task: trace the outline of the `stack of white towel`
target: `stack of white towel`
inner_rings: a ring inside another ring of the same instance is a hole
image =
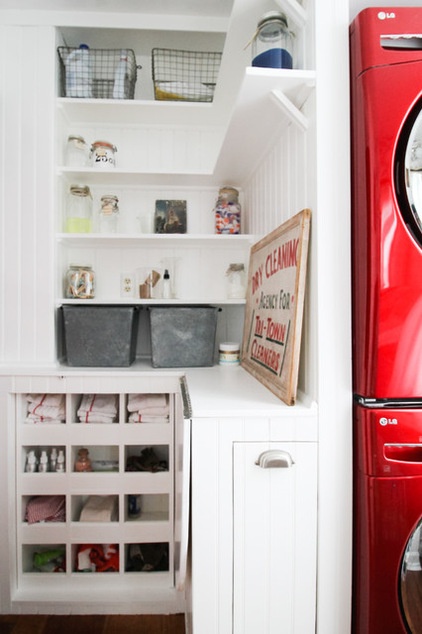
[[[65,419],[65,395],[61,394],[27,394],[26,399],[28,403],[27,410],[27,416],[24,422],[31,423],[62,423]]]
[[[80,405],[77,412],[80,422],[87,423],[112,423],[117,420],[118,412],[118,399],[117,395],[103,394],[84,394],[82,398]]]
[[[133,423],[165,423],[169,421],[169,406],[168,395],[164,394],[130,394],[128,398],[128,403],[127,408],[129,412],[129,417],[128,422]]]

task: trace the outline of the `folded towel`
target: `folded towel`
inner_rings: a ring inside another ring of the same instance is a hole
[[[80,422],[90,423],[94,422],[103,423],[111,423],[116,421],[118,413],[118,399],[117,395],[103,394],[87,394],[82,396],[81,402],[77,412]]]
[[[28,415],[25,422],[63,422],[65,419],[65,394],[27,394],[26,399],[28,403],[27,410]]]
[[[127,408],[129,412],[141,411],[145,412],[147,411],[156,414],[164,414],[168,413],[168,397],[164,394],[130,394],[128,398],[128,403]]]
[[[145,414],[141,412],[134,412],[129,415],[128,423],[169,423],[169,416]]]

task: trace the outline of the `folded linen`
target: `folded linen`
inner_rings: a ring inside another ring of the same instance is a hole
[[[130,394],[128,398],[128,403],[127,408],[129,412],[142,411],[147,411],[154,414],[164,414],[168,413],[169,406],[168,405],[168,398],[166,394]]]
[[[131,423],[169,423],[169,416],[158,415],[154,415],[146,413],[140,412],[134,412],[129,415],[128,422]]]
[[[27,404],[27,415],[26,422],[63,422],[65,419],[65,394],[27,394],[26,396]]]
[[[90,423],[94,422],[101,423],[111,423],[116,421],[118,413],[118,399],[117,395],[109,394],[84,394],[77,412],[80,422]]]

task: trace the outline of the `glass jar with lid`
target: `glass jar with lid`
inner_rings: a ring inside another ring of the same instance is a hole
[[[103,195],[101,198],[101,207],[99,215],[99,231],[102,233],[116,233],[119,214],[118,199],[116,195]]]
[[[228,186],[220,188],[214,211],[215,213],[215,230],[217,234],[240,234],[241,218],[241,206],[238,199],[239,195],[239,191],[233,187]]]
[[[117,152],[117,148],[112,143],[105,141],[96,141],[92,143],[90,156],[91,156],[92,167],[103,169],[112,169],[116,167],[115,153]]]
[[[92,209],[93,203],[91,193],[89,187],[84,185],[71,185],[67,198],[66,209],[65,231],[71,233],[90,233],[92,230]]]
[[[246,290],[246,281],[245,268],[243,263],[231,263],[229,267],[226,272],[227,284],[227,297],[230,299],[241,299],[245,298]]]
[[[66,274],[65,281],[65,297],[71,299],[93,299],[95,296],[95,273],[90,265],[71,264]]]
[[[88,147],[83,137],[75,135],[70,135],[67,141],[65,159],[66,165],[70,167],[85,167],[87,164],[89,152]]]
[[[259,67],[282,68],[293,69],[293,33],[289,30],[287,19],[284,13],[275,11],[271,11],[264,14],[258,23],[256,32],[254,35],[252,43],[252,66]]]

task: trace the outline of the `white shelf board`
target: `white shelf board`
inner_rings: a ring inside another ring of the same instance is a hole
[[[164,305],[168,306],[187,305],[216,305],[220,306],[227,305],[245,305],[246,299],[207,298],[196,297],[195,300],[179,298],[175,299],[138,299],[133,297],[131,298],[97,298],[93,299],[79,300],[64,298],[59,298],[55,301],[57,306],[66,305],[126,305],[133,306],[137,305],[150,306],[159,306]]]
[[[155,246],[171,246],[175,247],[179,246],[206,246],[214,248],[230,248],[244,245],[245,246],[252,245],[257,239],[256,235],[248,234],[229,235],[225,234],[121,234],[78,233],[59,233],[56,235],[57,241],[70,246],[90,246],[97,247],[101,246],[112,247],[138,247],[142,245]]]
[[[126,170],[117,168],[112,170],[100,170],[88,167],[79,169],[67,167],[58,167],[58,175],[66,177],[69,181],[76,182],[93,186],[97,185],[118,186],[171,186],[176,187],[183,183],[184,186],[200,186],[205,187],[213,185],[212,170],[207,171],[187,172],[157,172],[133,170]]]
[[[121,125],[123,120],[125,125],[159,125],[196,126],[223,125],[225,121],[223,110],[213,103],[207,103],[175,101],[96,99],[64,98],[58,98],[57,102],[67,119],[73,123],[111,124],[117,124]]]
[[[271,140],[276,137],[280,130],[291,122],[296,123],[295,117],[286,110],[282,111],[274,98],[274,92],[281,93],[291,106],[291,111],[298,111],[301,117],[300,109],[315,85],[315,72],[307,70],[269,69],[248,67],[238,96],[214,173],[214,177],[242,184],[249,176],[264,154]],[[274,108],[278,108],[278,116],[274,118]],[[275,128],[274,121],[279,122]]]

